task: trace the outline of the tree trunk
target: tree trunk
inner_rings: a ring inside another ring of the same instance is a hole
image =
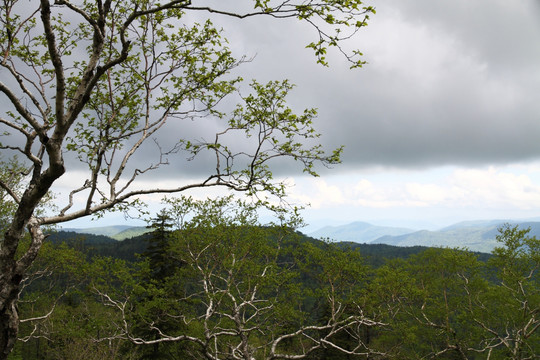
[[[2,279],[2,283],[0,283],[3,295],[7,293],[7,298],[2,300],[0,304],[0,360],[6,360],[13,348],[17,339],[19,323],[19,319],[16,305],[16,301],[18,297],[20,279],[10,277]]]
[[[17,221],[20,210],[16,215],[10,230],[5,233],[3,241],[0,245],[0,360],[5,360],[13,348],[17,340],[19,325],[19,317],[17,309],[17,302],[19,297],[20,285],[26,271],[36,258],[45,237],[41,230],[38,220],[32,217],[30,212],[30,221]],[[24,233],[24,225],[27,225],[31,239],[30,245],[23,255],[17,259],[16,252]]]

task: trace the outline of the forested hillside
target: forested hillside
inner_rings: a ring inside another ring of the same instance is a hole
[[[224,218],[217,212],[209,213],[210,205],[180,230],[174,230],[170,218],[163,214],[156,218],[153,233],[121,242],[108,240],[104,237],[61,232],[52,235],[24,284],[20,305],[21,321],[20,339],[10,359],[378,359],[532,359],[540,356],[540,341],[538,311],[540,304],[540,241],[527,235],[527,231],[509,226],[503,227],[497,237],[500,245],[491,256],[444,248],[399,248],[386,245],[334,244],[313,239],[281,226],[259,226],[242,210]]]
[[[149,239],[153,236],[150,234],[145,234],[119,241],[113,238],[101,235],[88,234],[82,232],[76,233],[69,231],[55,231],[49,235],[49,239],[53,244],[58,245],[64,243],[69,247],[77,249],[91,257],[96,255],[113,257],[113,258],[131,261],[135,261],[139,258],[138,256],[146,251],[149,244]],[[359,252],[362,256],[363,260],[375,266],[376,267],[384,263],[389,259],[399,258],[404,259],[424,251],[429,248],[422,246],[416,246],[406,247],[381,244],[362,244],[351,242],[339,242],[334,245],[342,249],[352,249]],[[315,239],[300,232],[296,232],[295,236],[299,243],[308,242],[321,246],[326,246],[326,241]],[[488,254],[479,254],[484,258]]]

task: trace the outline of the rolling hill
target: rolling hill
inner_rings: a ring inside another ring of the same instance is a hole
[[[72,232],[82,234],[100,235],[109,237],[119,241],[122,240],[134,237],[139,236],[148,232],[152,231],[152,229],[149,229],[143,226],[113,225],[115,226],[96,227],[90,228],[63,228],[60,230],[67,232]]]
[[[358,243],[383,244],[408,247],[413,246],[440,247],[463,248],[479,252],[489,253],[498,245],[496,238],[499,227],[505,223],[531,229],[530,236],[540,237],[540,222],[532,221],[485,220],[487,221],[476,221],[460,222],[436,231],[429,231],[425,230],[404,232],[407,229],[397,228],[378,227],[365,223],[354,223],[338,227],[326,227],[309,235],[316,238],[327,237],[336,241],[352,241]],[[377,233],[381,235],[376,237]]]
[[[389,227],[377,226],[364,222],[355,222],[341,226],[328,226],[308,234],[310,237],[317,238],[327,238],[335,240],[348,242],[349,241],[360,243],[370,243],[379,238],[385,236],[397,236],[411,233],[415,231],[415,230],[405,228]]]
[[[463,248],[478,252],[490,253],[498,244],[495,239],[499,228],[503,223],[508,223],[531,229],[530,236],[540,237],[540,221],[518,221],[496,220],[486,220],[484,221],[470,221],[457,223],[436,231],[420,230],[421,231],[406,228],[378,226],[363,222],[355,222],[341,226],[328,226],[306,235],[316,239],[327,239],[340,242],[351,242],[363,244],[384,244],[403,247],[421,246],[428,247],[440,247]],[[62,229],[62,231],[68,231],[80,234],[88,234],[104,236],[118,240],[123,240],[140,236],[152,230],[145,227],[138,227],[120,225],[113,226],[79,229]]]

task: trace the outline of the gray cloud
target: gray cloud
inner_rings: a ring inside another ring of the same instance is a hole
[[[311,52],[303,47],[315,35],[307,25],[294,22],[255,18],[241,21],[227,18],[214,18],[215,23],[224,28],[233,50],[239,55],[256,56],[254,61],[239,68],[237,72],[247,79],[256,78],[262,81],[287,78],[298,85],[290,99],[291,106],[299,110],[308,107],[319,108],[319,116],[316,125],[323,135],[321,141],[329,149],[345,144],[344,164],[333,171],[378,166],[389,167],[422,168],[443,165],[478,165],[520,162],[540,158],[540,100],[540,42],[539,4],[532,0],[511,3],[491,0],[442,2],[423,0],[390,0],[376,5],[378,10],[367,29],[363,30],[348,47],[362,49],[368,63],[363,69],[350,71],[349,66],[339,54],[330,52],[331,68],[316,65]],[[289,173],[295,168],[288,163],[278,163],[275,167],[276,173]],[[194,166],[189,171],[203,170],[203,160],[200,167]]]
[[[325,68],[316,64],[312,52],[303,47],[317,35],[306,25],[294,21],[254,18],[243,20],[219,17],[214,18],[215,23],[224,28],[232,49],[238,55],[256,56],[253,61],[240,67],[237,73],[247,79],[256,78],[262,81],[287,78],[298,85],[290,99],[291,106],[299,110],[310,106],[320,109],[316,125],[322,134],[321,142],[330,150],[342,144],[346,146],[344,164],[336,169],[348,170],[372,166],[417,168],[449,164],[468,165],[520,162],[540,157],[540,100],[540,41],[540,7],[535,0],[511,2],[489,0],[444,2],[428,0],[388,0],[375,4],[378,10],[367,29],[361,31],[348,47],[362,49],[369,64],[358,70],[348,70],[349,65],[336,51],[329,54],[331,68]],[[158,136],[164,147],[187,134],[198,135],[211,132],[214,123],[210,120],[202,127],[185,126],[185,122],[172,123]],[[173,162],[160,176],[179,176],[206,173],[212,165],[208,157],[192,163]],[[138,157],[136,162],[156,161],[154,146],[151,142]],[[280,162],[275,168],[277,173],[291,173],[295,167],[288,162]]]
[[[299,85],[292,103],[302,106],[315,105],[320,111],[318,127],[323,134],[323,142],[330,147],[342,144],[346,145],[345,168],[360,168],[368,166],[426,167],[450,164],[457,165],[473,165],[527,161],[540,156],[538,137],[540,133],[540,68],[537,63],[540,56],[540,30],[538,5],[533,1],[509,2],[478,1],[436,2],[425,0],[389,1],[378,5],[378,11],[368,29],[355,40],[355,44],[362,49],[369,64],[359,71],[348,71],[345,63],[336,58],[330,70],[313,65],[308,53],[287,37],[281,38],[284,43],[269,45],[255,61],[253,73],[268,77],[269,73],[289,77]],[[301,28],[297,25],[284,24],[284,34]],[[246,42],[256,41],[245,35]]]

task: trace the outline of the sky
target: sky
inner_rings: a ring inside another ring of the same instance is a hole
[[[309,232],[328,225],[340,225],[355,221],[366,221],[374,224],[434,229],[460,221],[486,219],[523,219],[540,217],[540,5],[536,0],[464,0],[444,1],[422,0],[377,0],[367,3],[377,9],[366,28],[345,45],[350,49],[359,48],[367,62],[361,69],[350,70],[349,65],[339,53],[329,53],[329,68],[316,64],[312,52],[304,47],[315,35],[308,25],[297,22],[255,18],[241,21],[228,18],[214,18],[214,22],[223,28],[234,53],[254,58],[236,71],[246,79],[256,78],[260,81],[288,79],[296,85],[289,103],[295,109],[314,107],[319,111],[314,127],[322,134],[320,141],[329,150],[345,145],[343,163],[330,169],[319,168],[320,177],[313,178],[278,165],[274,172],[289,184],[290,199],[297,204],[311,204],[302,214],[309,225],[304,231]],[[109,216],[98,222],[83,220],[65,224],[71,228],[125,223],[122,217]],[[173,169],[152,181],[171,182],[179,176]],[[63,178],[57,186],[59,190],[68,185],[69,178]],[[188,178],[193,175],[188,170],[181,175]],[[214,195],[205,191],[195,196]],[[157,203],[157,198],[147,198],[151,202]]]

